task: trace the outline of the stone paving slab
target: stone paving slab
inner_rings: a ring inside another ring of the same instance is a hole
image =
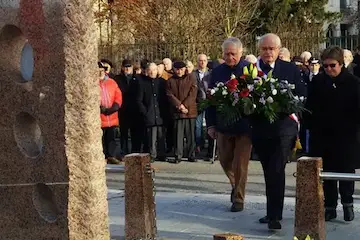
[[[293,239],[294,212],[295,198],[285,198],[284,218],[282,222],[283,228],[281,231],[269,231],[266,225],[259,224],[257,220],[265,215],[266,204],[264,196],[247,196],[245,210],[239,213],[235,213],[229,212],[230,203],[228,195],[212,194],[170,193],[159,192],[156,197],[157,213],[158,239],[174,239],[210,240],[215,233],[229,232],[242,234],[246,240],[279,239]],[[356,219],[351,223],[346,223],[341,219],[343,218],[342,211],[339,206],[338,213],[338,218],[335,222],[327,223],[327,240],[351,240],[360,239],[360,221],[360,201],[355,202]],[[112,238],[117,240],[124,239],[124,196],[122,191],[113,190],[109,190],[109,205],[110,225]]]

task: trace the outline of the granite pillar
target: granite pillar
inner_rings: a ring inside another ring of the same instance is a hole
[[[300,240],[305,239],[308,234],[313,240],[325,240],[325,229],[324,206],[324,197],[321,179],[320,180],[319,174],[322,167],[322,158],[302,157],[297,162],[296,185],[296,200],[295,223],[295,231],[294,235]]]
[[[213,236],[213,240],[245,240],[241,235],[230,233],[222,233],[220,234],[216,234]]]
[[[105,173],[105,162],[102,150],[101,139],[102,135],[99,114],[99,86],[97,80],[97,39],[92,11],[92,0],[2,0],[0,4],[0,47],[1,51],[0,66],[0,182],[0,239],[65,239],[77,240],[81,239],[98,240],[109,239],[107,193]]]
[[[125,240],[142,239],[147,239],[145,240],[155,239],[157,234],[156,225],[156,213],[153,177],[153,170],[151,167],[149,154],[130,154],[125,157]]]

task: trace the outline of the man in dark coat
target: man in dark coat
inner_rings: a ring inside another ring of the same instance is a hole
[[[165,141],[164,120],[166,116],[167,110],[167,99],[165,85],[165,79],[157,77],[157,65],[154,63],[149,63],[146,69],[147,75],[139,81],[139,89],[137,97],[137,102],[139,110],[145,124],[146,128],[146,136],[148,140],[149,147],[152,160],[156,159],[161,161],[165,161]],[[156,150],[159,149],[159,152]]]
[[[186,64],[182,61],[176,61],[173,65],[175,74],[167,81],[166,93],[169,99],[172,115],[175,120],[176,137],[175,152],[175,160],[168,162],[179,163],[183,155],[184,133],[185,131],[187,157],[190,162],[196,161],[195,156],[195,122],[197,115],[197,107],[196,103],[197,91],[197,83],[195,77],[190,74],[186,74]]]
[[[285,181],[285,166],[291,154],[298,132],[298,125],[295,116],[290,117],[290,113],[283,113],[272,125],[268,120],[257,118],[252,121],[253,129],[253,145],[262,165],[264,173],[266,187],[267,207],[267,215],[259,220],[260,223],[267,223],[269,229],[281,229],[280,221],[282,217],[284,201]],[[293,63],[289,63],[278,59],[279,51],[281,47],[281,40],[277,35],[269,33],[261,37],[259,41],[260,58],[258,62],[258,69],[266,75],[271,71],[274,78],[282,80],[286,80],[291,84],[295,84],[295,95],[302,96],[306,94],[306,86],[301,81],[301,77],[299,69]]]
[[[131,61],[124,59],[122,65],[121,74],[116,76],[115,80],[117,83],[123,94],[123,104],[119,111],[120,130],[121,138],[121,145],[123,154],[127,154],[130,153],[128,141],[129,141],[129,130],[131,137],[131,145],[132,147],[131,152],[140,152],[141,148],[141,143],[143,135],[139,129],[139,124],[143,124],[138,121],[139,117],[139,113],[138,109],[136,105],[136,96],[138,89],[138,80],[133,72],[133,66]]]
[[[360,79],[351,74],[344,66],[343,52],[341,48],[337,47],[330,47],[322,53],[322,59],[325,72],[316,76],[311,83],[307,101],[307,108],[311,111],[309,128],[311,137],[310,150],[310,156],[322,157],[323,161],[323,170],[327,172],[355,173],[355,169],[360,168]],[[338,217],[336,212],[338,196],[337,181],[331,180],[324,180],[323,184],[325,199],[325,220],[328,221]],[[352,221],[354,218],[353,203],[354,185],[354,181],[339,181],[339,189],[344,212],[344,221]]]
[[[208,133],[212,138],[216,138],[219,151],[219,159],[222,167],[229,180],[232,187],[231,198],[230,197],[232,203],[231,210],[233,212],[238,212],[244,210],[245,190],[248,172],[248,166],[251,154],[252,145],[250,135],[250,124],[247,118],[243,118],[231,125],[224,124],[222,120],[222,116],[217,112],[215,108],[211,107],[206,110],[206,120],[208,129]],[[224,41],[222,48],[225,62],[212,70],[210,79],[209,88],[214,88],[219,81],[224,83],[230,80],[232,74],[238,77],[243,76],[243,68],[249,64],[247,61],[241,59],[243,48],[241,41],[237,38],[229,38]]]

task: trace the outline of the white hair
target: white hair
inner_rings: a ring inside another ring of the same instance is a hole
[[[166,63],[164,62],[168,62],[172,63],[172,60],[169,58],[164,58],[163,61],[164,65]]]
[[[153,62],[151,62],[147,65],[147,69],[151,69],[149,68],[153,67],[157,68],[157,64]]]
[[[251,54],[247,55],[246,54],[245,60],[249,62],[250,63],[255,64],[257,61],[257,59],[255,55]]]
[[[263,44],[262,43],[266,40],[264,39],[271,39],[276,45],[276,46],[280,48],[281,46],[281,40],[279,36],[273,33],[268,33],[264,35],[259,38],[258,46],[259,44],[259,46]]]
[[[207,59],[208,59],[207,55],[205,54],[199,54],[197,57],[197,61],[199,61],[200,57],[203,56]]]
[[[312,56],[312,54],[310,52],[306,51],[305,51],[300,55],[300,59],[301,58],[305,61],[309,60]]]
[[[290,58],[291,55],[289,50],[287,49],[289,48],[282,47],[280,50],[280,54],[282,54],[288,56]]]
[[[354,62],[353,61],[353,55],[351,51],[347,49],[343,49],[343,50],[344,59],[347,54],[350,58],[350,61],[348,63]]]
[[[243,47],[243,45],[239,38],[233,37],[229,37],[231,38],[227,38],[222,44],[222,49],[225,50],[229,45],[233,45],[237,47],[238,49],[242,49]]]

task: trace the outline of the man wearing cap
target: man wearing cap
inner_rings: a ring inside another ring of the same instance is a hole
[[[122,94],[116,82],[107,75],[108,67],[104,64],[98,61],[99,71],[99,80],[101,91],[101,102],[100,106],[101,114],[100,113],[101,121],[101,125],[103,132],[103,139],[102,137],[104,155],[108,163],[113,164],[117,164],[121,162],[116,158],[120,158],[121,151],[120,147],[119,138],[119,130],[118,128],[119,124],[118,111],[121,106],[122,102]]]
[[[141,142],[141,133],[139,133],[139,127],[136,121],[139,114],[136,105],[136,95],[138,87],[138,82],[133,72],[133,66],[132,61],[126,59],[122,61],[121,73],[115,77],[115,79],[123,95],[123,104],[119,111],[121,142],[122,153],[125,155],[130,153],[128,141],[129,137],[129,130],[131,137],[131,145],[132,147],[131,152],[140,152]]]
[[[166,92],[170,102],[170,109],[175,122],[176,135],[175,152],[175,159],[169,162],[178,163],[182,160],[184,145],[184,133],[185,131],[186,145],[186,154],[189,161],[194,162],[195,160],[195,123],[197,115],[197,107],[196,103],[197,93],[197,85],[196,78],[190,74],[186,74],[186,64],[182,61],[177,61],[173,63],[174,71],[174,75],[167,81]]]

